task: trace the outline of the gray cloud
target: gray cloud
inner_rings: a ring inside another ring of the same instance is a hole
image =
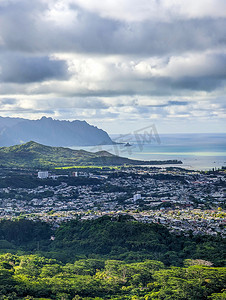
[[[17,99],[11,98],[4,98],[0,99],[1,106],[2,105],[15,105],[13,104],[17,103]]]
[[[46,56],[26,56],[18,54],[8,53],[0,56],[0,66],[1,70],[0,77],[0,81],[4,82],[25,83],[34,82],[38,82],[43,81],[49,79],[66,79],[68,75],[67,70],[67,66],[64,61],[52,60]]]
[[[189,104],[189,102],[187,101],[168,101],[168,105],[176,106],[174,105],[178,106],[176,105],[181,106],[185,106]]]
[[[106,109],[110,107],[110,103],[105,103],[103,99],[101,99],[93,97],[76,97],[78,98],[72,97],[62,99],[62,98],[55,99],[51,101],[51,105],[57,107],[57,109],[62,109],[60,110],[67,109],[75,108],[88,109]],[[49,102],[48,100],[44,100],[45,104],[42,104],[49,106]],[[41,100],[37,101],[38,102]]]
[[[15,113],[21,115],[28,113],[31,114],[48,115],[52,115],[56,112],[54,110],[50,110],[40,109],[41,110],[33,109],[28,109],[15,106],[14,108],[10,109],[8,109],[9,113]],[[5,110],[0,108],[0,112],[3,113],[5,112]]]
[[[60,26],[54,20],[42,17],[48,15],[49,9],[48,2],[36,1],[34,5],[25,0],[17,2],[12,1],[2,7],[0,11],[2,15],[0,31],[0,35],[4,42],[3,47],[7,50],[31,52],[68,52],[116,54],[151,55],[176,54],[192,50],[194,51],[225,46],[226,42],[225,30],[226,26],[226,19],[222,18],[214,19],[209,18],[178,20],[177,18],[173,19],[169,22],[159,21],[161,22],[147,20],[140,22],[131,22],[131,23],[105,18],[93,13],[84,10],[74,5],[73,10],[71,10],[72,16],[71,24],[67,26]]]
[[[0,5],[0,73],[1,94],[0,105],[1,113],[19,114],[33,117],[44,113],[57,117],[79,118],[105,120],[124,119],[130,121],[154,118],[175,120],[179,118],[225,118],[226,66],[226,15],[220,6],[225,7],[224,1],[217,0],[218,6],[214,6],[214,0],[207,1],[181,0],[174,1],[176,10],[169,1],[150,1],[154,8],[146,1],[141,1],[123,0],[119,9],[113,0],[108,1],[102,5],[94,5],[95,0],[38,0],[34,1],[26,0],[1,0]],[[151,11],[145,10],[146,5]],[[143,102],[139,98],[146,98]]]
[[[183,90],[200,91],[204,91],[209,92],[213,91],[222,86],[225,84],[225,79],[220,79],[207,76],[208,77],[203,76],[205,77],[198,77],[200,78],[194,77],[185,77],[181,78],[176,81],[169,80],[172,90],[176,89]]]

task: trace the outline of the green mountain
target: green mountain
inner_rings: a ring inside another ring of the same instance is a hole
[[[106,151],[101,151],[93,153],[83,150],[73,150],[68,148],[58,147],[53,147],[47,146],[31,141],[24,144],[13,146],[0,148],[0,166],[9,167],[33,167],[37,168],[56,167],[83,166],[81,165],[90,166],[94,165],[101,166],[122,165],[126,164],[135,165],[140,165],[166,164],[183,163],[175,160],[167,161],[146,161],[134,160],[114,155]]]

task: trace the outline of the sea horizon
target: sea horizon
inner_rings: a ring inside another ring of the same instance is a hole
[[[111,139],[120,144],[110,145],[89,146],[83,147],[81,146],[69,147],[73,149],[82,149],[93,152],[104,150],[116,155],[127,157],[132,159],[147,160],[181,160],[183,164],[181,165],[174,165],[176,166],[189,169],[200,170],[209,170],[215,168],[217,169],[226,166],[226,133],[197,133],[161,134],[147,133],[143,133],[117,134],[110,134]]]

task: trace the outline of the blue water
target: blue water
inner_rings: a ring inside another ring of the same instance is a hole
[[[163,134],[159,135],[150,131],[145,132],[135,133],[125,135],[112,135],[111,137],[114,141],[122,143],[129,143],[131,147],[125,147],[125,144],[121,144],[110,146],[84,147],[71,147],[74,149],[83,149],[94,152],[102,150],[108,151],[114,154],[135,159],[146,160],[162,160],[177,159],[183,162],[181,166],[189,169],[206,170],[214,168],[221,168],[222,166],[226,166],[226,133],[216,134]]]

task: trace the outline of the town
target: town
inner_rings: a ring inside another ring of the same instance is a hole
[[[127,214],[142,222],[153,222],[161,224],[169,228],[174,233],[220,235],[225,238],[226,232],[225,228],[226,172],[224,168],[207,172],[193,171],[175,167],[158,168],[154,167],[136,167],[126,166],[119,168],[81,168],[64,170],[44,171],[32,170],[28,172],[21,170],[2,170],[0,174],[2,182],[15,173],[14,179],[24,178],[25,182],[20,186],[20,184],[7,186],[1,185],[0,190],[0,219],[11,219],[23,216],[32,220],[40,219],[47,222],[53,223],[53,226],[58,226],[62,222],[75,218],[86,219],[93,219],[105,215]],[[33,187],[28,186],[32,179],[35,183]]]

